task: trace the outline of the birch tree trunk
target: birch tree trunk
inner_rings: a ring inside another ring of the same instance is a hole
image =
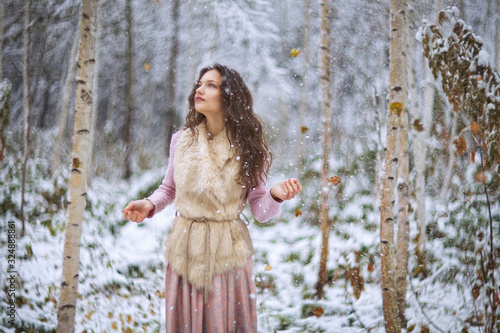
[[[409,196],[409,166],[408,143],[408,109],[404,107],[400,116],[399,139],[398,164],[398,175],[397,188],[398,192],[397,241],[396,272],[396,293],[398,309],[398,314],[401,325],[405,327],[406,319],[405,321],[406,298],[407,285],[408,265],[409,235],[409,218],[408,214]],[[402,56],[401,62],[405,61],[406,56]],[[407,76],[405,71],[401,76]],[[406,64],[400,64],[405,66],[404,69],[406,72]],[[406,105],[406,100],[401,104]],[[401,99],[407,99],[404,95]]]
[[[172,9],[172,19],[174,30],[172,34],[171,49],[167,78],[167,94],[168,98],[167,105],[167,112],[165,118],[166,123],[164,128],[166,128],[164,148],[164,153],[166,157],[169,157],[171,137],[175,129],[177,121],[177,111],[175,103],[176,101],[176,76],[177,62],[179,43],[179,25],[178,20],[179,16],[180,4],[180,0],[175,0],[171,3]]]
[[[102,17],[101,6],[101,2],[97,2],[96,24],[95,57],[95,62],[93,84],[94,89],[93,94],[93,100],[91,114],[90,140],[89,145],[89,154],[88,161],[89,159],[87,178],[87,182],[89,187],[91,187],[91,182],[93,174],[92,171],[94,159],[94,152],[96,133],[97,121],[99,114],[98,115],[99,101],[99,71],[100,57],[101,31]]]
[[[60,111],[58,126],[58,134],[57,141],[54,152],[54,161],[52,171],[54,175],[59,167],[60,161],[60,155],[62,143],[66,127],[66,123],[68,112],[68,107],[71,95],[71,88],[73,84],[74,76],[74,72],[76,68],[76,60],[78,55],[79,35],[79,29],[77,29],[70,58],[69,65],[65,82],[65,89],[63,97],[62,104]]]
[[[23,45],[24,49],[23,56],[23,98],[24,120],[25,125],[24,138],[24,154],[22,174],[22,183],[21,206],[21,213],[20,211],[22,225],[21,234],[21,238],[25,233],[25,217],[24,212],[25,192],[27,173],[27,165],[29,154],[30,121],[30,95],[29,72],[29,55],[30,33],[30,29],[29,29],[31,18],[31,0],[25,0],[25,18],[23,36]]]
[[[405,43],[406,39],[405,8],[406,0],[391,0],[390,67],[390,73],[389,106],[387,116],[387,126],[384,171],[382,179],[381,204],[380,208],[381,218],[380,226],[382,269],[381,282],[382,286],[383,308],[386,332],[401,332],[401,324],[398,314],[395,277],[394,217],[395,188],[399,162],[398,147],[399,131],[406,109],[406,87],[407,83],[406,76],[406,66]]]
[[[425,181],[426,137],[422,131],[415,133],[413,140],[414,163],[415,177],[415,193],[417,205],[416,210],[416,219],[419,232],[418,237],[416,251],[417,263],[413,274],[417,274],[425,270],[424,250],[425,244],[425,228],[426,224],[425,215]],[[415,71],[415,64],[413,56],[422,57],[421,52],[417,53],[415,49],[414,35],[415,27],[415,13],[412,11],[407,13],[408,27],[408,52],[407,63],[408,81],[409,111],[413,119],[421,121],[419,99],[419,95],[417,87],[417,79]],[[425,130],[428,129],[423,125]]]
[[[70,203],[68,207],[68,216],[64,246],[61,291],[57,316],[58,320],[57,333],[74,332],[74,328],[78,290],[78,283],[80,256],[80,248],[83,218],[86,200],[87,178],[87,170],[89,145],[91,110],[92,106],[95,44],[96,34],[96,20],[97,0],[82,0],[82,6],[80,28],[80,40],[77,77],[76,100],[72,153],[72,160],[70,184]]]
[[[500,4],[497,0],[496,5],[496,14],[494,20],[494,27],[498,27],[495,29],[494,40],[494,46],[495,44],[494,51],[494,60],[495,68],[500,71],[499,62],[499,55],[500,51],[499,38],[500,32],[498,28],[500,24]]]
[[[3,47],[4,29],[4,0],[0,1],[0,82],[2,81],[3,77]]]
[[[330,48],[329,44],[330,28],[330,9],[328,0],[322,0],[320,5],[321,29],[320,63],[321,65],[320,73],[321,77],[322,101],[323,149],[321,176],[321,192],[320,214],[322,239],[320,263],[316,294],[317,298],[320,299],[324,297],[324,286],[326,282],[327,274],[327,262],[329,250],[329,238],[332,222],[329,218],[329,195],[330,187],[327,179],[330,172],[329,160],[331,136],[331,117],[332,113],[331,106],[331,102],[332,96],[331,91],[330,68]]]
[[[127,55],[127,71],[126,96],[127,111],[125,121],[123,127],[123,138],[125,145],[124,173],[123,175],[126,180],[131,176],[132,141],[131,137],[133,113],[133,98],[132,94],[133,72],[133,65],[132,61],[133,57],[132,24],[132,5],[131,0],[127,0],[126,8],[127,24],[128,28],[127,33],[128,40]]]
[[[12,86],[9,80],[7,79],[0,82],[0,161],[1,163],[4,157],[4,152],[6,144],[6,129],[9,124],[10,116],[10,101]]]
[[[375,85],[373,88],[373,94],[372,105],[374,110],[375,116],[375,129],[377,133],[377,147],[376,158],[374,186],[373,192],[375,201],[377,204],[380,202],[381,180],[382,158],[382,148],[383,144],[382,135],[382,113],[379,93],[377,92],[377,88]]]
[[[434,79],[426,63],[426,59],[422,59],[423,71],[425,74],[425,81],[429,83],[424,87],[423,106],[423,119],[422,123],[423,127],[423,131],[419,132],[415,135],[414,142],[415,176],[415,186],[417,205],[417,217],[418,233],[416,250],[417,264],[414,274],[422,273],[427,274],[425,255],[426,231],[426,214],[425,195],[426,181],[425,176],[426,170],[427,144],[431,131],[435,89],[434,84]],[[434,17],[436,18],[441,5],[439,0],[434,10]],[[414,54],[409,50],[408,54]],[[421,52],[418,56],[422,56]],[[410,67],[408,66],[410,72]]]

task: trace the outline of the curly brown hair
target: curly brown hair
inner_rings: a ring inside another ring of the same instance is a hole
[[[191,92],[188,98],[189,108],[184,129],[190,129],[194,135],[198,135],[197,127],[206,117],[195,110],[195,96],[198,82],[207,71],[216,70],[221,74],[222,82],[220,86],[222,107],[226,124],[226,132],[232,147],[236,149],[236,154],[240,156],[241,166],[237,181],[248,188],[255,188],[261,181],[265,181],[272,159],[272,155],[265,141],[262,123],[258,116],[254,113],[252,95],[241,76],[238,72],[225,66],[218,64],[201,69],[198,79],[195,83]]]

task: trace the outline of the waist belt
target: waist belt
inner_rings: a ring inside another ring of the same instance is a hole
[[[205,265],[204,274],[204,283],[203,287],[204,291],[204,299],[205,305],[208,301],[208,294],[209,286],[211,285],[210,266],[210,222],[233,222],[237,219],[229,220],[209,220],[206,218],[198,218],[190,219],[192,218],[187,218],[179,214],[183,218],[190,221],[187,231],[186,257],[185,259],[186,271],[188,273],[189,253],[190,235],[192,223],[205,223],[205,258],[204,267]]]

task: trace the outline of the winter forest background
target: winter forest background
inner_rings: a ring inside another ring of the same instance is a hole
[[[329,185],[328,217],[332,224],[324,296],[319,300],[316,288],[320,263],[321,232],[320,227],[321,173],[323,156],[320,51],[320,1],[307,0],[274,1],[262,0],[209,1],[205,0],[100,1],[97,20],[97,38],[87,200],[83,227],[76,324],[76,332],[161,332],[164,325],[164,243],[175,211],[173,207],[139,225],[122,220],[121,211],[128,201],[148,196],[161,182],[168,162],[168,148],[171,135],[182,126],[187,108],[187,96],[201,68],[217,62],[240,71],[255,97],[255,110],[262,120],[274,158],[268,181],[269,186],[286,177],[297,177],[305,188],[298,197],[283,204],[280,215],[265,225],[252,220],[250,227],[256,252],[254,270],[258,293],[259,332],[385,332],[381,285],[380,202],[389,92],[390,1],[337,0],[329,1],[331,106],[330,175],[339,177],[340,185]],[[500,252],[500,197],[498,165],[490,165],[483,171],[469,118],[456,111],[440,80],[433,76],[423,53],[421,29],[425,20],[437,24],[439,10],[456,4],[454,10],[483,44],[478,62],[492,66],[498,87],[500,8],[498,0],[408,0],[406,14],[408,27],[409,205],[410,238],[405,332],[488,332],[487,320],[496,322],[491,332],[500,329],[498,288]],[[81,2],[64,0],[31,1],[28,49],[22,45],[26,10],[23,1],[1,0],[1,130],[3,158],[0,163],[1,274],[6,277],[8,220],[16,224],[16,326],[8,324],[8,284],[2,285],[0,332],[55,332],[61,283],[62,253],[67,216],[76,79],[75,74]],[[29,145],[24,195],[22,178],[25,155],[26,118],[23,103],[23,58],[26,52],[29,60]],[[498,91],[495,103],[488,107],[500,115]],[[494,250],[493,263],[486,258],[490,245]],[[498,124],[490,132],[492,138],[499,132]],[[302,52],[292,58],[292,48]],[[495,243],[489,245],[490,230]],[[423,225],[425,236],[418,232]]]

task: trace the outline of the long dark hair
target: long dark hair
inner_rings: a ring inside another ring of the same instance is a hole
[[[220,73],[223,82],[220,86],[221,94],[222,109],[226,123],[226,132],[232,147],[236,149],[236,154],[240,157],[241,165],[239,174],[237,179],[238,183],[246,186],[250,189],[256,187],[260,182],[265,180],[272,160],[272,156],[264,139],[262,123],[253,110],[253,98],[248,88],[239,73],[234,70],[219,64],[215,64],[212,66],[206,67],[201,70],[197,81],[194,85],[192,90],[188,98],[189,104],[189,109],[184,127],[185,129],[189,128],[194,135],[198,135],[197,127],[206,117],[195,110],[195,96],[198,82],[207,71],[216,70]]]

